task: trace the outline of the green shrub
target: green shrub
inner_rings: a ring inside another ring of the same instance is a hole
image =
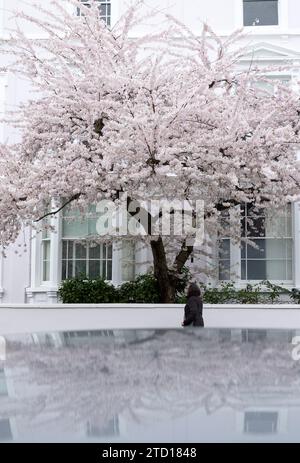
[[[137,277],[135,281],[129,282],[123,284],[118,288],[119,302],[126,303],[160,303],[160,294],[157,279],[151,274],[145,274]]]
[[[118,293],[115,287],[101,278],[94,279],[90,279],[83,276],[80,276],[75,278],[65,280],[62,282],[58,292],[59,298],[63,303],[77,304],[78,303],[92,304],[101,303],[112,303],[117,301],[118,297]]]
[[[200,285],[202,289],[203,297],[204,302],[212,304],[237,303],[244,304],[273,303],[279,302],[281,295],[287,295],[300,303],[300,292],[297,297],[296,291],[290,291],[280,286],[275,285],[268,281],[261,281],[263,282],[252,285],[248,284],[246,288],[236,289],[233,282],[223,283],[217,287],[211,287],[211,285]],[[266,290],[262,287],[266,287]]]
[[[62,282],[58,292],[59,298],[63,303],[83,304],[112,303],[151,303],[155,304],[160,302],[160,293],[158,283],[153,274],[148,273],[137,277],[135,281],[123,283],[120,287],[116,288],[101,278],[91,279],[82,276],[66,280]],[[245,288],[239,289],[235,287],[233,282],[222,283],[219,287],[212,287],[209,283],[208,285],[200,284],[204,302],[211,304],[239,303],[246,304],[269,303],[275,303],[279,301],[281,295],[287,295],[291,301],[300,304],[300,291],[296,289],[289,290],[277,285],[272,284],[268,281],[264,281],[253,285],[249,285]],[[176,289],[176,298],[175,302],[182,304],[186,303],[186,296],[184,291],[190,278],[189,270],[184,269],[182,279]],[[262,285],[267,289],[265,291]]]

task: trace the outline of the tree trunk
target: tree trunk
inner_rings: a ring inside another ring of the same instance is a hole
[[[183,242],[182,247],[174,262],[175,266],[175,271],[168,268],[165,250],[161,236],[156,240],[152,240],[151,245],[154,267],[154,274],[158,282],[162,303],[175,303],[176,289],[177,284],[180,280],[179,276],[183,267],[191,254],[193,250],[192,246],[186,247]]]
[[[151,240],[151,247],[153,256],[154,270],[154,274],[158,282],[161,298],[162,303],[175,303],[175,294],[176,290],[174,282],[172,279],[168,268],[165,251],[163,242],[161,236],[156,240]]]

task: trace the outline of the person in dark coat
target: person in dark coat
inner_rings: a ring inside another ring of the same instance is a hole
[[[200,288],[193,282],[188,288],[187,297],[187,303],[184,309],[184,320],[181,326],[187,326],[192,324],[193,326],[204,327],[204,323],[202,315],[203,307],[203,301],[202,301]]]

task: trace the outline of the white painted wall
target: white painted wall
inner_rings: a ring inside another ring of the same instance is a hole
[[[121,304],[101,304],[97,305],[65,304],[50,304],[36,304],[28,309],[28,305],[13,305],[5,304],[0,309],[0,335],[17,334],[18,332],[27,333],[62,331],[121,329],[155,329],[180,328],[183,317],[183,305]],[[269,306],[264,305],[258,306],[236,306],[235,308],[231,305],[214,305],[205,304],[203,314],[205,326],[209,328],[245,328],[252,329],[266,328],[281,329],[300,329],[300,311],[299,306]],[[16,318],[18,322],[18,328],[16,328]]]

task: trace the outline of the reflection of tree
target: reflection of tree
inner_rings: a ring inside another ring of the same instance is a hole
[[[153,417],[161,419],[185,415],[203,407],[207,413],[212,413],[225,406],[241,409],[259,401],[266,406],[266,399],[279,406],[283,396],[286,403],[300,402],[300,364],[293,361],[290,355],[290,346],[285,339],[267,340],[243,343],[230,340],[228,336],[221,336],[217,330],[191,330],[151,332],[138,336],[138,332],[128,331],[128,337],[119,337],[116,331],[114,337],[99,337],[98,343],[81,342],[80,346],[65,346],[57,348],[44,345],[34,345],[8,344],[8,354],[7,367],[12,373],[16,391],[16,398],[1,398],[1,417],[12,416],[22,417],[32,427],[58,420],[67,430],[80,423],[96,423],[99,429],[104,428],[121,413],[127,420],[134,420],[142,424]]]

